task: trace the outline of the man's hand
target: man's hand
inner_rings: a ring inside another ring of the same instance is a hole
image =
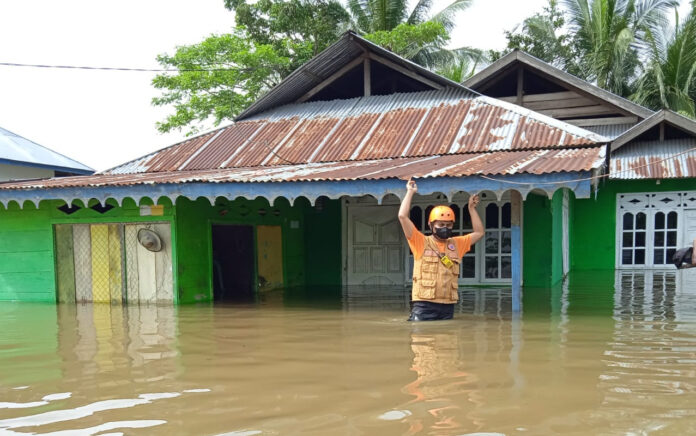
[[[410,210],[412,198],[417,191],[417,185],[410,177],[406,185],[407,192],[400,206],[398,214],[398,218],[400,222],[406,238],[411,238],[415,227],[410,218]]]
[[[480,201],[479,195],[478,194],[474,194],[469,197],[468,204],[469,209],[475,209],[478,205]]]

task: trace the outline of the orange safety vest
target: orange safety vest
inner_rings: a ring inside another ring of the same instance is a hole
[[[433,236],[426,236],[426,246],[422,257],[414,261],[412,297],[412,301],[428,301],[436,303],[453,304],[458,301],[458,279],[461,259],[456,249],[456,242],[452,239],[448,239],[445,244],[446,248],[445,254],[454,264],[450,267],[445,266],[438,255],[439,250]]]

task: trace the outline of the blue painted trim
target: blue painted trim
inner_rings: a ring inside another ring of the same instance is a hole
[[[250,199],[262,196],[272,202],[277,198],[282,197],[288,198],[291,202],[300,197],[305,197],[312,202],[322,196],[335,199],[344,196],[373,195],[381,203],[383,197],[389,194],[395,195],[400,198],[405,192],[405,181],[398,179],[382,179],[376,180],[289,182],[245,182],[211,183],[196,182],[184,183],[143,184],[127,186],[109,186],[23,189],[6,190],[0,189],[0,202],[6,205],[11,201],[16,201],[21,204],[28,200],[37,205],[42,200],[59,199],[67,201],[96,199],[102,203],[111,197],[120,203],[126,198],[132,198],[137,201],[144,197],[156,200],[161,197],[168,197],[173,201],[180,196],[195,199],[201,197],[208,198],[212,203],[216,197],[230,198],[243,197]],[[589,198],[591,193],[591,185],[589,180],[568,183],[569,180],[584,178],[590,173],[581,173],[556,173],[541,175],[519,174],[497,177],[495,181],[476,176],[458,178],[452,177],[444,177],[417,179],[419,193],[425,195],[438,192],[450,196],[458,192],[479,192],[484,190],[493,191],[500,198],[505,191],[512,190],[518,191],[525,197],[533,189],[542,189],[549,195],[564,186],[574,191],[576,198]]]
[[[511,229],[512,259],[511,257],[512,266],[512,312],[519,312],[521,309],[521,266],[521,253],[522,249],[521,238],[521,227],[515,224]]]
[[[0,164],[5,164],[14,166],[18,166],[38,168],[46,169],[70,173],[78,175],[92,175],[95,171],[91,169],[88,170],[75,168],[58,166],[47,164],[34,163],[22,161],[17,161],[6,159],[0,158]]]

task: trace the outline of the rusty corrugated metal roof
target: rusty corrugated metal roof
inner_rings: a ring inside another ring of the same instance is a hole
[[[299,182],[329,180],[375,180],[393,178],[406,179],[410,177],[422,178],[439,177],[458,177],[481,175],[538,174],[586,171],[598,168],[604,163],[605,146],[596,146],[572,149],[508,151],[420,157],[407,157],[387,159],[269,166],[244,168],[160,172],[129,174],[103,174],[86,177],[69,177],[32,181],[0,183],[0,190],[75,187],[122,186],[149,184],[202,182],[207,183],[242,182]]]
[[[657,179],[680,178],[696,178],[696,138],[666,140],[661,142],[657,140],[636,142],[624,145],[612,154],[610,160],[610,179]]]
[[[365,97],[338,101],[295,104],[272,110],[104,172],[111,174],[266,166],[353,160],[365,160],[436,155],[538,149],[555,149],[588,146],[608,141],[597,134],[536,113],[521,107],[486,97],[476,97],[463,89],[444,90]]]

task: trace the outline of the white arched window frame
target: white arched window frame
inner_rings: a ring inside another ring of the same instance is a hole
[[[696,192],[690,191],[681,192],[665,192],[617,194],[616,261],[616,267],[620,269],[650,268],[654,269],[673,268],[671,258],[676,249],[690,244],[694,237],[687,232],[689,218],[696,209]]]

